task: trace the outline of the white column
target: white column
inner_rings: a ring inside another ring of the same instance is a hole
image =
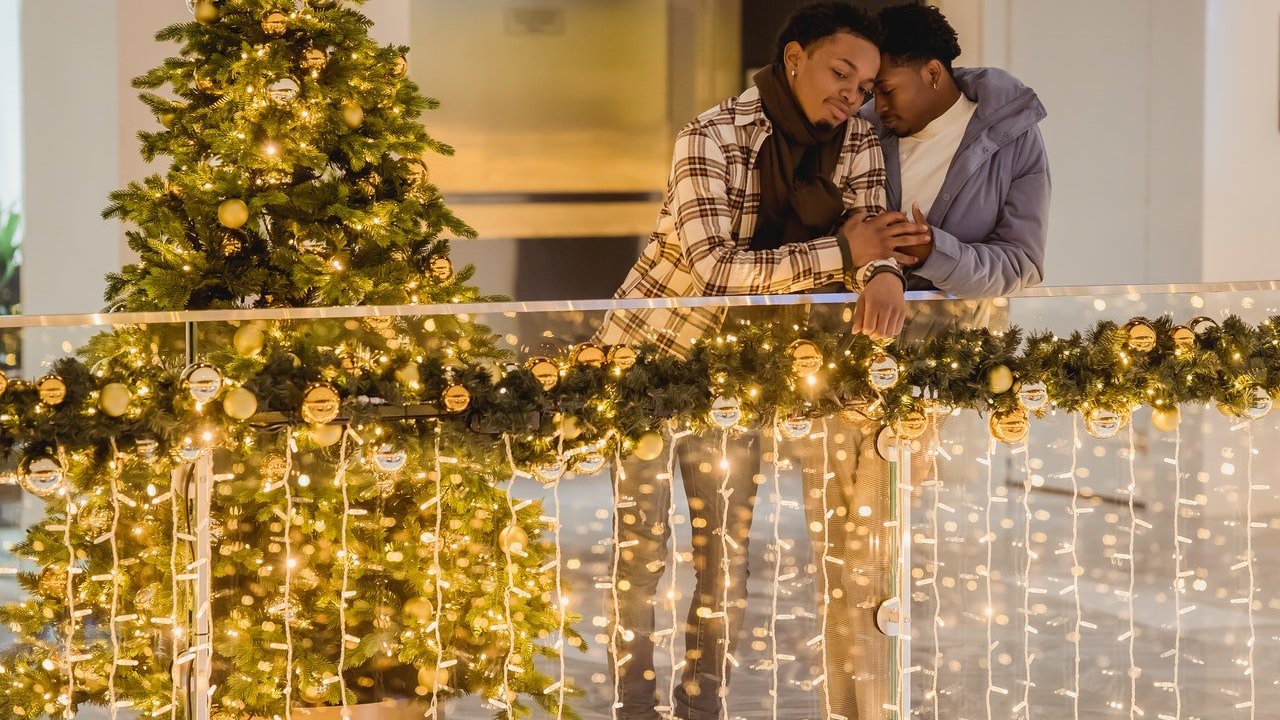
[[[0,0],[0,210],[7,209],[20,199],[22,187],[21,175],[22,161],[21,101],[20,24],[19,0]]]

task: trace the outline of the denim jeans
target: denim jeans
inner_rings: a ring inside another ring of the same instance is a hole
[[[722,703],[721,690],[728,683],[725,647],[734,653],[745,612],[748,574],[748,540],[756,494],[761,455],[759,434],[748,433],[729,438],[724,450],[730,468],[722,470],[722,437],[719,432],[683,437],[675,447],[680,474],[689,503],[696,585],[684,629],[686,640],[685,664],[674,694],[675,716],[684,720],[719,720]],[[674,479],[667,476],[667,452],[650,462],[633,457],[623,462],[624,475],[617,478],[618,535],[616,656],[620,692],[618,717],[623,720],[657,720],[662,717],[657,708],[668,703],[659,697],[654,661],[656,597],[660,580],[668,566],[670,531],[668,520]]]

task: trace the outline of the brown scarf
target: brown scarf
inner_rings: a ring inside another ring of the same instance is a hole
[[[757,225],[750,244],[750,250],[775,249],[789,243],[803,243],[830,233],[843,212],[843,195],[831,179],[842,150],[847,122],[833,128],[818,127],[809,122],[796,100],[787,80],[784,68],[778,63],[757,72],[754,79],[762,99],[765,113],[773,125],[773,131],[764,144],[757,160],[761,186],[761,206]]]

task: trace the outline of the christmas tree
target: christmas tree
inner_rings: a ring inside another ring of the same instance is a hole
[[[503,409],[503,393],[528,397],[528,374],[508,374],[490,329],[454,315],[300,323],[251,321],[199,326],[195,359],[179,327],[131,327],[100,335],[38,384],[14,387],[5,400],[25,410],[3,416],[9,450],[22,454],[24,485],[48,499],[47,515],[14,551],[41,569],[19,577],[30,598],[0,609],[19,642],[0,665],[0,715],[26,718],[71,716],[84,703],[156,717],[185,716],[183,692],[203,644],[212,643],[214,717],[287,717],[292,707],[349,705],[389,696],[435,699],[476,692],[510,715],[526,714],[530,701],[560,713],[568,690],[535,668],[535,659],[581,643],[560,603],[538,503],[519,503],[506,490],[516,462],[548,448],[509,440],[530,425],[527,407],[498,412],[487,437],[456,421],[472,402]],[[139,261],[108,277],[108,307],[124,311],[476,302],[486,300],[448,260],[448,236],[471,236],[428,180],[425,156],[453,152],[426,134],[420,116],[435,105],[407,76],[407,48],[378,46],[357,0],[188,0],[195,20],[161,30],[156,39],[180,43],[181,53],[134,81],[164,129],[139,134],[146,159],[169,158],[169,168],[113,194],[105,217],[122,220]],[[199,569],[191,490],[201,472],[214,482],[211,605],[197,606],[191,584]],[[207,612],[215,619],[212,639],[191,637],[194,618]]]

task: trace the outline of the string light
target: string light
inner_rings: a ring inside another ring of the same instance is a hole
[[[554,510],[555,584],[558,611],[557,615],[558,629],[557,645],[559,670],[558,679],[555,685],[557,695],[556,716],[557,720],[562,720],[565,707],[564,703],[567,679],[565,655],[567,649],[566,640],[566,630],[568,606],[568,599],[565,594],[562,575],[563,567],[562,528],[562,517],[559,478],[552,485]],[[557,443],[557,461],[562,462],[564,450],[564,426],[562,417]]]
[[[341,581],[338,604],[339,624],[339,656],[337,666],[336,679],[339,687],[341,714],[342,720],[348,720],[350,716],[345,675],[347,646],[348,642],[347,612],[349,591],[350,556],[349,539],[350,541],[349,524],[351,508],[347,475],[347,458],[349,438],[352,432],[351,428],[346,428],[343,433],[339,450],[339,463],[336,473],[336,482],[340,489],[342,501],[342,514],[340,524],[340,556],[342,560]]]
[[[1073,687],[1069,695],[1072,701],[1073,720],[1080,720],[1081,673],[1081,635],[1083,622],[1082,605],[1079,579],[1083,572],[1078,555],[1079,526],[1078,521],[1082,510],[1079,505],[1080,493],[1078,481],[1078,453],[1081,443],[1079,435],[1079,416],[1072,413],[1071,465],[1070,470],[1072,489],[1071,532],[1071,591],[1073,596],[1075,617],[1071,637],[1073,648],[1072,664],[1073,672]]]
[[[75,675],[76,654],[74,650],[74,644],[79,615],[75,601],[75,588],[76,560],[75,549],[72,540],[71,527],[76,513],[75,494],[69,486],[65,491],[66,497],[66,516],[63,525],[63,538],[67,556],[67,574],[65,586],[68,617],[68,628],[65,640],[65,658],[67,665],[67,688],[63,715],[69,720],[75,715],[74,704],[76,690]],[[64,469],[68,467],[65,453],[60,449],[59,454],[61,464]]]
[[[1254,494],[1253,469],[1254,443],[1253,420],[1246,425],[1247,450],[1246,471],[1247,494],[1246,499],[1246,548],[1245,559],[1248,583],[1247,602],[1247,616],[1249,632],[1247,648],[1247,664],[1246,673],[1249,685],[1249,694],[1248,707],[1250,720],[1256,717],[1257,694],[1256,683],[1256,668],[1254,656],[1257,637],[1254,613],[1254,606],[1256,587],[1253,546],[1254,513],[1253,508]]]
[[[286,672],[284,695],[284,720],[290,720],[292,713],[294,661],[294,649],[292,631],[292,588],[293,566],[291,539],[293,510],[292,473],[295,444],[292,432],[286,431],[286,447],[284,476],[282,482],[285,493],[284,540],[284,577],[282,611],[282,618],[285,636]]]
[[[1136,625],[1134,596],[1136,579],[1135,550],[1136,527],[1137,523],[1135,504],[1136,486],[1134,428],[1131,421],[1128,426],[1128,462],[1130,481],[1128,487],[1128,556],[1129,578],[1128,591],[1126,596],[1128,608],[1128,629],[1125,635],[1128,643],[1128,652],[1130,691],[1129,713],[1131,720],[1144,714],[1137,704],[1137,682],[1140,672],[1135,659]]]
[[[1031,648],[1031,636],[1032,632],[1030,595],[1031,591],[1032,567],[1035,554],[1032,547],[1032,539],[1031,526],[1033,518],[1030,501],[1033,488],[1032,472],[1030,466],[1029,437],[1021,445],[1020,450],[1023,456],[1023,470],[1024,478],[1022,504],[1024,533],[1023,537],[1024,553],[1022,609],[1023,619],[1023,643],[1024,685],[1022,702],[1014,708],[1014,714],[1024,710],[1027,720],[1031,719],[1032,709],[1030,698],[1032,685],[1032,672],[1033,654]]]
[[[108,676],[108,709],[112,720],[118,717],[116,680],[120,659],[119,617],[120,573],[120,550],[117,538],[120,521],[120,497],[119,484],[121,468],[121,458],[114,436],[110,443],[112,454],[109,464],[109,476],[112,511],[112,521],[109,539],[112,560],[111,579],[111,602],[109,628],[112,653],[112,663]]]
[[[928,484],[933,485],[931,514],[932,524],[931,576],[927,581],[931,588],[933,596],[933,620],[931,624],[932,640],[932,676],[929,697],[932,703],[933,718],[941,718],[939,689],[942,654],[940,643],[940,630],[943,623],[941,612],[942,601],[939,586],[941,530],[939,522],[941,507],[940,497],[943,487],[937,459],[942,440],[938,437],[936,446],[929,448],[928,455],[930,464]],[[939,430],[936,413],[929,413],[931,434],[936,436]]]
[[[986,647],[987,685],[985,696],[986,720],[993,720],[992,695],[996,690],[994,683],[993,653],[993,623],[994,607],[991,577],[991,566],[993,562],[993,552],[994,536],[991,524],[994,499],[993,474],[993,464],[995,448],[995,438],[989,438],[985,460],[986,470],[986,492],[985,533],[983,538],[986,548],[986,563],[983,569],[985,579],[986,607],[985,615],[986,623]]]
[[[730,542],[728,521],[730,497],[734,490],[729,485],[732,471],[728,456],[729,429],[724,429],[721,435],[721,466],[724,471],[719,490],[719,494],[722,510],[720,522],[722,586],[722,598],[719,613],[722,620],[723,644],[721,651],[719,688],[720,714],[724,720],[728,720],[728,667],[730,660],[730,622],[729,599],[731,579]],[[716,613],[712,612],[712,618],[716,617]]]
[[[171,471],[170,500],[169,504],[171,525],[170,548],[170,590],[171,596],[169,623],[171,630],[177,627],[178,613],[179,574],[177,570],[178,556],[178,543],[181,535],[179,523],[179,496],[184,504],[188,503],[187,497],[190,492],[190,485],[186,482],[185,471],[195,472],[197,468],[193,465],[182,466],[176,464]],[[169,708],[170,720],[176,720],[177,716],[179,686],[176,679],[171,685],[171,694]],[[179,658],[179,646],[177,634],[170,632],[170,645],[171,657]]]
[[[444,611],[444,605],[442,581],[442,570],[440,564],[443,524],[442,469],[441,449],[442,431],[440,424],[436,422],[435,430],[433,468],[435,479],[433,501],[435,512],[434,536],[432,542],[434,584],[436,617],[432,623],[436,648],[436,656],[434,681],[437,685],[433,689],[430,708],[426,717],[439,718],[439,693],[441,689],[441,674],[443,658],[443,644],[440,628],[440,619]]]
[[[515,720],[514,704],[511,697],[511,680],[510,675],[516,650],[516,639],[512,606],[512,596],[515,591],[515,565],[512,558],[515,545],[509,540],[502,543],[505,560],[506,587],[504,593],[504,621],[508,635],[508,645],[506,657],[503,664],[503,679],[501,689],[503,707],[509,720]],[[511,471],[505,495],[511,528],[518,528],[518,518],[513,502],[514,486],[519,473],[513,455],[510,435],[504,435],[504,444]]]
[[[824,416],[821,436],[822,452],[821,504],[823,539],[821,570],[823,579],[823,588],[821,628],[821,663],[822,673],[817,680],[823,687],[822,693],[826,717],[832,716],[832,707],[828,639],[830,610],[831,606],[831,582],[829,566],[832,561],[830,538],[830,525],[832,513],[828,500],[829,484],[833,474],[830,470],[829,422]]]
[[[613,698],[610,710],[612,720],[618,720],[618,711],[622,706],[620,676],[622,663],[619,657],[619,636],[622,631],[620,603],[618,591],[619,567],[621,560],[621,549],[620,545],[621,535],[620,507],[622,500],[620,495],[622,483],[626,480],[626,472],[620,458],[615,454],[613,478],[613,492],[614,506],[612,510],[612,547],[613,553],[610,579],[608,586],[610,594],[613,619],[611,631],[609,635],[609,654],[611,659],[613,683]]]
[[[783,550],[780,526],[783,499],[781,485],[781,459],[780,444],[782,439],[779,416],[775,418],[772,428],[774,444],[772,459],[772,484],[774,509],[771,521],[771,547],[774,554],[773,580],[770,590],[771,604],[769,622],[770,654],[770,706],[772,719],[777,720],[779,708],[779,659],[777,629],[779,592]]]

